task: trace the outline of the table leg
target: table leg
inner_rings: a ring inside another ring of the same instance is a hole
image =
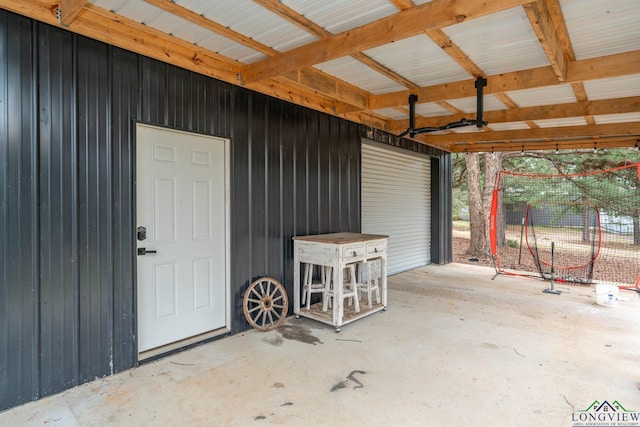
[[[334,265],[334,289],[333,293],[334,297],[333,314],[333,323],[338,329],[342,326],[344,310],[343,288],[344,276],[343,266],[338,263]]]
[[[294,282],[293,286],[294,294],[294,314],[299,313],[300,309],[300,265],[299,260],[297,254],[297,250],[294,254]]]
[[[386,256],[382,256],[384,257],[381,257],[381,274],[382,296],[382,304],[385,308],[387,305],[387,260]]]

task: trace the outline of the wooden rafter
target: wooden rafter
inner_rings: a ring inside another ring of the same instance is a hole
[[[640,122],[633,123],[622,123],[595,125],[575,126],[514,130],[484,132],[462,133],[447,135],[428,135],[426,138],[428,142],[450,143],[467,142],[491,142],[527,140],[536,139],[543,139],[547,138],[551,139],[602,136],[640,136]]]
[[[560,5],[559,0],[543,0],[548,10],[549,15],[553,24],[559,42],[566,57],[567,61],[575,61],[576,59],[568,31]]]
[[[434,0],[419,6],[405,10],[354,29],[343,32],[291,50],[282,54],[248,65],[242,72],[243,82],[247,84],[300,68],[327,61],[413,36],[432,29],[440,28],[460,22],[488,15],[503,10],[529,3],[532,0],[497,0],[490,2],[482,0],[450,1],[452,0]]]
[[[59,20],[62,25],[67,26],[73,22],[73,21],[87,3],[87,0],[60,0],[59,7],[58,5]]]
[[[459,48],[441,29],[433,29],[425,32],[427,36],[428,36],[436,43],[453,59],[469,73],[474,77],[485,77],[484,72]]]
[[[456,153],[463,152],[482,152],[501,151],[505,152],[512,151],[530,151],[559,149],[563,150],[578,149],[593,149],[595,144],[599,149],[625,147],[632,147],[640,141],[637,137],[630,137],[592,138],[587,137],[567,140],[552,140],[548,139],[536,141],[529,141],[525,143],[516,141],[506,142],[470,143],[466,143],[450,144],[441,148],[447,151]],[[425,143],[423,140],[419,142]]]
[[[622,76],[640,73],[640,51],[633,51],[577,61],[568,63],[567,78],[568,83]],[[468,97],[475,94],[474,79],[420,88],[417,92],[408,90],[379,95],[370,96],[369,107],[375,109],[406,105],[409,94],[414,93],[418,94],[420,103]],[[504,73],[487,77],[487,85],[484,89],[484,95],[512,91],[558,85],[558,81],[553,69],[549,66],[526,70]]]
[[[310,68],[305,68],[299,73],[290,73],[281,77],[291,80],[288,84],[296,84],[297,87],[306,86],[301,88],[316,91],[321,94],[333,97],[337,100],[353,107],[367,109],[367,93],[349,84],[327,75],[321,71]],[[269,56],[276,56],[279,52],[274,49],[218,23],[168,0],[143,0],[148,3],[189,21],[201,27]]]
[[[251,38],[241,34],[225,26],[211,20],[200,14],[198,14],[169,0],[144,0],[144,1],[165,11],[173,14],[191,22],[203,28],[221,35],[229,39],[262,53],[271,56],[276,56],[279,52]]]
[[[321,39],[331,38],[332,34],[326,30],[282,3],[276,0],[254,0],[254,1],[304,30],[312,34]],[[393,71],[361,52],[354,52],[351,56],[355,59],[361,62],[389,78],[406,87],[412,89],[420,87],[404,77]]]
[[[539,149],[557,144],[562,148],[584,144],[611,146],[635,145],[639,142],[637,122],[619,124],[597,125],[594,116],[640,112],[640,97],[589,101],[583,81],[640,74],[640,50],[581,60],[576,60],[558,0],[436,0],[417,6],[410,0],[390,0],[401,12],[335,36],[277,0],[255,0],[318,37],[318,42],[305,46],[306,50],[323,46],[322,41],[328,43],[330,55],[342,56],[347,52],[363,63],[405,86],[406,90],[380,95],[374,95],[312,67],[299,67],[297,61],[313,61],[323,52],[312,52],[311,57],[291,57],[295,63],[288,72],[280,72],[267,79],[258,79],[249,85],[251,89],[310,108],[332,114],[376,128],[399,133],[407,128],[409,120],[391,120],[374,111],[383,108],[395,108],[406,113],[408,95],[413,92],[419,96],[419,103],[436,102],[452,114],[435,117],[416,117],[416,127],[441,126],[466,116],[449,101],[475,95],[474,79],[420,87],[362,53],[362,46],[383,44],[390,40],[399,40],[418,28],[427,35],[472,75],[482,75],[482,71],[448,37],[440,28],[455,17],[455,23],[493,13],[521,3],[528,12],[532,25],[538,26],[537,34],[546,52],[553,52],[549,66],[488,76],[488,84],[484,89],[485,95],[494,95],[507,106],[507,110],[485,111],[484,118],[491,123],[522,121],[536,128],[535,120],[574,117],[584,117],[587,125],[566,127],[507,131],[494,131],[489,127],[480,133],[456,133],[445,135],[422,134],[415,137],[416,141],[449,151],[513,150],[524,145],[528,149]],[[249,66],[104,9],[84,0],[0,0],[0,8],[16,12],[125,49],[238,85],[238,75],[253,66],[261,67],[260,62]],[[508,96],[507,92],[558,85],[563,70],[554,61],[559,54],[566,60],[565,81],[571,84],[577,100],[575,103],[521,108]],[[277,61],[289,55],[292,51],[282,53],[167,0],[145,0],[152,4],[253,49]],[[63,22],[61,17],[75,7],[78,12]],[[387,31],[378,31],[386,25],[395,26]],[[627,132],[622,136],[616,136],[618,131]]]
[[[505,93],[497,93],[493,95],[498,99],[498,100],[511,109],[516,109],[520,107]],[[535,122],[529,119],[523,120],[525,124],[526,124],[531,128],[535,128],[539,127]]]
[[[426,30],[425,34],[433,40],[437,44],[453,59],[460,65],[470,74],[475,77],[485,77],[483,71],[439,28]],[[417,6],[412,0],[391,0],[395,7],[402,11]]]
[[[490,123],[502,123],[532,120],[555,119],[574,117],[614,114],[622,114],[640,111],[640,96],[634,97],[589,101],[584,101],[568,104],[562,104],[528,107],[484,112],[484,118]],[[465,115],[461,113],[453,116],[449,115],[416,119],[416,127],[440,126],[462,119]],[[393,120],[388,123],[391,132],[400,132],[407,128],[409,120]]]
[[[566,56],[554,26],[548,9],[544,0],[538,0],[538,1],[524,5],[523,6],[533,29],[537,36],[548,58],[556,76],[560,82],[565,82],[567,71],[567,61]]]

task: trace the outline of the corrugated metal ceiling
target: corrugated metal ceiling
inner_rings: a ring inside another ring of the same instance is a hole
[[[478,75],[487,76],[489,81],[484,100],[485,112],[507,111],[513,122],[492,122],[487,130],[500,142],[509,139],[509,130],[536,126],[547,127],[586,124],[589,120],[563,116],[556,107],[552,117],[531,122],[517,109],[566,104],[575,116],[585,104],[580,102],[640,96],[640,0],[469,0],[465,2],[392,0],[218,0],[101,0],[94,0],[91,8],[99,7],[157,30],[207,50],[279,77],[249,87],[289,99],[304,99],[306,105],[336,114],[359,112],[349,116],[369,125],[399,134],[409,118],[408,92],[418,93],[417,118],[422,126],[445,121],[456,112],[472,119],[476,108],[475,91],[471,82]],[[631,131],[620,130],[640,139],[639,102],[632,98],[621,106],[599,104],[597,123],[630,123]],[[192,18],[176,16],[175,6],[213,23],[210,27]],[[304,78],[292,72],[311,66],[325,74],[305,74]],[[289,96],[293,86],[305,91],[297,98]],[[278,90],[278,84],[292,78],[294,85]],[[417,138],[426,143],[436,143],[437,138]],[[237,84],[237,74],[229,74],[227,80]],[[604,60],[587,64],[590,57]],[[328,102],[335,102],[335,107],[329,111]],[[454,152],[457,143],[447,142]],[[404,27],[419,29],[403,33]],[[541,141],[553,140],[551,133]],[[355,43],[363,49],[351,49]]]

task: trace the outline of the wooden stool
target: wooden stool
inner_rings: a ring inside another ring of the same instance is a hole
[[[361,282],[357,282],[358,296],[360,292],[367,292],[368,303],[368,307],[372,309],[372,292],[375,291],[376,297],[376,303],[380,304],[381,302],[378,280],[377,267],[377,259],[365,261],[360,263]],[[365,268],[366,270],[366,281],[365,278]]]
[[[305,265],[302,295],[302,305],[306,305],[308,311],[310,308],[311,295],[314,293],[325,293],[330,287],[332,267],[320,266],[321,272],[321,282],[313,282],[313,270],[314,264],[307,263]]]
[[[360,313],[360,307],[358,297],[358,291],[356,269],[356,263],[346,265],[345,269],[348,273],[342,283],[342,296],[343,300],[349,298],[349,305],[354,304],[356,313]],[[331,303],[330,299],[335,296],[335,283],[330,280],[331,283],[333,283],[333,287],[330,286],[328,290],[325,291],[323,301],[323,311],[327,311],[328,307]]]

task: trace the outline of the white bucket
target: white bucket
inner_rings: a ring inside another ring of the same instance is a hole
[[[603,306],[610,307],[615,307],[617,306],[619,291],[618,287],[614,285],[596,284],[595,295],[596,293],[596,303]]]

